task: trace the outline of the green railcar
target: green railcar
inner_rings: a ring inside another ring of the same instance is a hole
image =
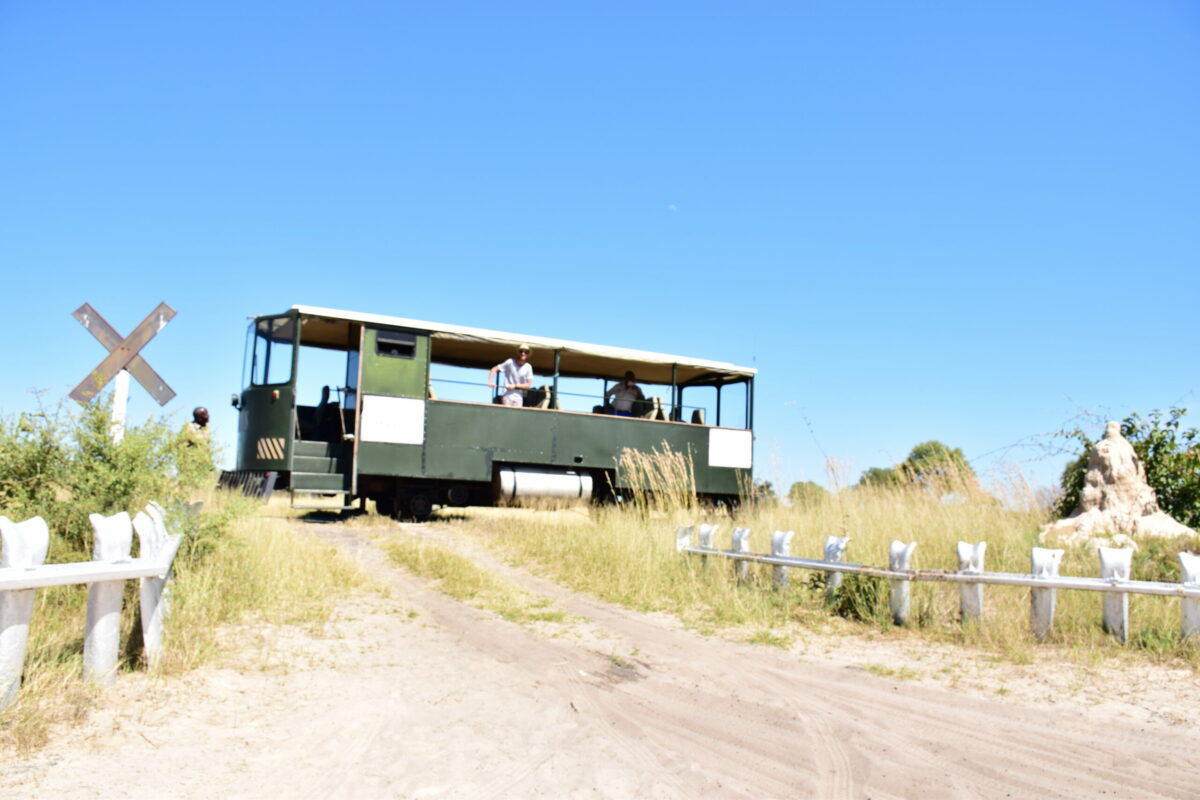
[[[437,505],[488,505],[540,497],[576,497],[598,501],[618,499],[631,488],[619,461],[627,449],[647,453],[669,449],[690,458],[697,494],[715,501],[734,502],[750,481],[752,465],[753,382],[756,370],[725,363],[378,315],[296,305],[285,313],[254,318],[247,335],[242,392],[233,398],[239,412],[237,476],[274,475],[276,489],[288,489],[296,506],[309,496],[339,495],[346,506],[363,499],[373,499],[381,512],[409,518],[425,518]],[[488,369],[513,355],[521,343],[530,345],[535,387],[525,392],[521,408],[498,405],[499,393],[486,387]],[[632,370],[644,395],[628,416],[614,416],[605,402],[609,387]]]

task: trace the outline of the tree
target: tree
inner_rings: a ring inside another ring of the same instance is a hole
[[[951,491],[962,488],[977,489],[977,476],[960,448],[951,448],[938,440],[929,440],[915,446],[904,461],[894,467],[888,468],[872,467],[863,472],[857,486],[868,487],[892,488],[907,484],[914,484],[941,491]]]
[[[778,502],[778,499],[775,490],[771,481],[767,480],[755,480],[753,485],[754,493],[754,501],[761,503],[767,503],[772,504]]]
[[[862,487],[891,488],[900,486],[905,481],[902,473],[896,468],[887,468],[871,467],[863,472],[856,486]]]
[[[789,489],[788,494],[789,500],[793,506],[810,506],[818,504],[829,496],[829,492],[823,487],[811,481],[794,482]]]
[[[977,482],[977,476],[960,448],[952,448],[936,439],[917,444],[910,452],[909,456],[900,466],[903,472],[912,480],[927,485],[933,483],[943,485],[964,483],[973,487]]]
[[[1122,420],[1121,433],[1130,443],[1145,469],[1147,481],[1156,494],[1160,508],[1181,523],[1195,529],[1200,529],[1200,430],[1180,427],[1182,419],[1187,413],[1186,409],[1173,407],[1165,414],[1159,410],[1152,411],[1144,420],[1137,412]],[[1063,433],[1082,443],[1083,452],[1065,467],[1061,480],[1063,494],[1056,506],[1056,512],[1065,518],[1077,507],[1086,476],[1088,455],[1094,443],[1081,429]]]

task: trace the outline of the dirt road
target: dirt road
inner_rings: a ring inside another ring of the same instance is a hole
[[[489,560],[487,565],[533,592],[548,596],[574,620],[558,634],[524,628],[462,605],[388,565],[369,538],[380,533],[334,525],[308,527],[311,533],[331,539],[390,588],[389,598],[360,598],[341,609],[334,639],[288,630],[246,630],[242,667],[207,668],[183,680],[152,682],[139,675],[123,679],[101,711],[33,758],[0,763],[0,788],[4,797],[581,798],[730,798],[1195,797],[1200,774],[1197,679],[1189,673],[1147,670],[1145,687],[1116,701],[1100,702],[1111,683],[1094,690],[1031,677],[1038,671],[985,672],[1003,695],[971,680],[959,685],[921,677],[959,656],[941,651],[911,670],[898,662],[914,656],[891,643],[809,641],[801,653],[732,642],[687,631],[669,619],[600,603]],[[451,536],[435,527],[404,526],[385,535]],[[874,674],[863,664],[885,664],[911,679]]]

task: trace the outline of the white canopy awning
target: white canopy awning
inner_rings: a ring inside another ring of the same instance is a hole
[[[756,374],[756,370],[727,363],[652,352],[444,324],[404,318],[297,305],[292,308],[299,313],[301,320],[301,343],[347,350],[357,344],[357,336],[350,330],[353,325],[366,325],[426,332],[431,336],[433,361],[454,366],[488,368],[515,354],[517,344],[527,344],[532,350],[530,361],[538,372],[549,375],[554,369],[555,352],[559,352],[559,371],[562,376],[619,379],[631,369],[640,381],[670,385],[673,373],[678,384],[745,381]]]

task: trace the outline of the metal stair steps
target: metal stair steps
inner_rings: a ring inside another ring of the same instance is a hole
[[[293,455],[292,466],[293,471],[301,473],[324,473],[331,474],[344,472],[342,460],[334,457],[302,455]]]
[[[332,493],[344,493],[347,489],[347,477],[340,473],[310,473],[293,471],[291,475],[291,484],[293,492],[314,491]]]

